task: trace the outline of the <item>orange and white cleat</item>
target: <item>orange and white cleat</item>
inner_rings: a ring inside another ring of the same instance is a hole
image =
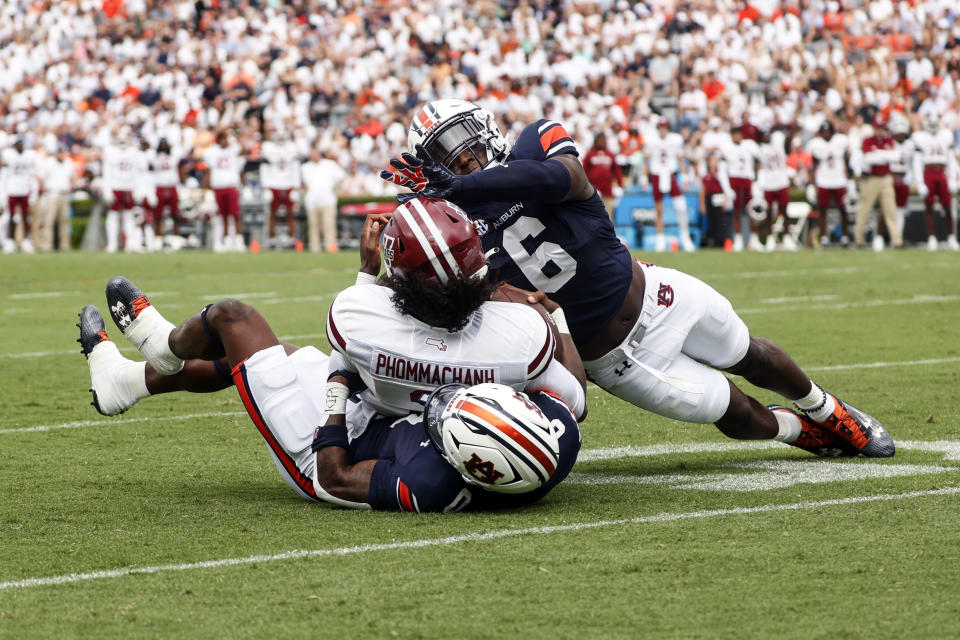
[[[842,401],[834,395],[824,390],[825,393],[834,399],[836,405],[832,414],[822,421],[815,420],[806,414],[811,421],[830,432],[842,438],[849,443],[861,454],[867,457],[892,457],[895,453],[895,445],[892,438],[880,422],[868,414],[847,403]]]
[[[859,452],[854,446],[841,437],[826,430],[815,423],[805,415],[779,405],[768,405],[767,408],[774,412],[781,412],[788,413],[798,418],[802,424],[800,436],[794,441],[787,444],[803,449],[821,457],[856,457]]]

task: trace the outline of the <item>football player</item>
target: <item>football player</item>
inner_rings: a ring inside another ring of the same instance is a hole
[[[240,206],[240,186],[246,182],[243,173],[245,161],[242,148],[227,131],[222,130],[216,135],[215,143],[204,151],[203,161],[207,168],[204,174],[204,187],[213,191],[219,215],[214,221],[213,237],[213,251],[245,251]]]
[[[686,201],[677,179],[683,157],[684,141],[679,133],[671,132],[669,119],[657,118],[656,135],[644,140],[644,154],[647,158],[645,180],[652,188],[655,211],[656,242],[655,251],[666,251],[666,243],[663,231],[663,199],[666,194],[671,196],[677,219],[680,244],[684,251],[694,251],[695,247],[690,239]]]
[[[154,234],[163,238],[164,228],[164,213],[168,212],[172,223],[172,232],[174,236],[180,236],[180,214],[178,189],[185,179],[186,175],[186,164],[182,163],[183,155],[181,150],[173,148],[166,138],[160,138],[156,150],[149,155],[149,160],[156,192],[157,204],[154,211]]]
[[[957,241],[951,203],[951,193],[956,190],[956,185],[952,184],[956,171],[956,156],[952,153],[953,145],[953,136],[948,129],[941,127],[939,120],[935,115],[929,114],[924,117],[924,130],[913,133],[911,140],[913,151],[913,171],[919,195],[924,199],[926,228],[928,235],[928,249],[935,250],[939,247],[935,232],[933,205],[938,199],[944,212],[947,236],[947,247],[951,250],[959,250],[960,246]]]
[[[748,203],[753,196],[756,167],[759,156],[759,147],[755,141],[744,136],[742,123],[732,126],[730,143],[721,148],[731,189],[734,193],[733,220],[733,251],[743,251],[742,227],[742,219],[747,210]],[[757,231],[758,224],[754,217],[747,215],[750,232],[748,246],[751,251],[763,251]]]
[[[861,147],[860,161],[856,163],[862,174],[860,189],[860,201],[856,219],[854,235],[857,246],[863,246],[866,227],[875,204],[879,201],[881,212],[887,226],[893,247],[901,247],[903,243],[896,212],[896,196],[891,168],[891,164],[897,160],[894,138],[887,133],[887,122],[879,113],[873,120],[873,134],[863,140]]]
[[[250,416],[267,441],[286,481],[304,497],[360,508],[457,511],[469,503],[487,508],[522,504],[542,497],[570,471],[581,442],[574,414],[585,414],[582,365],[567,335],[560,356],[579,375],[575,377],[553,359],[554,338],[544,319],[528,306],[485,301],[491,288],[476,271],[476,255],[483,256],[475,230],[463,213],[444,203],[428,203],[434,226],[408,227],[400,209],[383,232],[389,274],[383,283],[398,286],[397,299],[380,306],[396,306],[396,315],[374,305],[366,307],[369,319],[351,317],[357,298],[335,301],[328,326],[332,343],[344,351],[330,359],[315,349],[281,345],[257,311],[239,301],[228,300],[209,306],[178,328],[166,321],[132,283],[118,276],[107,286],[107,300],[115,323],[148,360],[137,364],[122,357],[107,337],[100,314],[90,305],[81,314],[81,344],[89,364],[95,407],[107,416],[122,412],[147,395],[177,390],[214,391],[235,382]],[[466,324],[459,333],[430,327],[412,317],[406,319],[410,336],[396,334],[400,307],[418,313],[400,299],[409,294],[398,281],[417,278],[416,291],[427,291],[425,245],[406,251],[399,247],[417,245],[423,232],[433,245],[432,260],[456,271],[442,284],[438,275],[428,305],[451,307],[445,317],[455,319],[454,307],[462,307]],[[373,257],[382,222],[371,216],[364,231],[364,267],[367,274],[379,272],[379,257]],[[344,323],[362,322],[384,334],[344,330]],[[374,300],[379,286],[371,285],[356,293]],[[360,391],[361,402],[347,411],[347,398]],[[425,424],[402,407],[428,412]],[[373,359],[355,364],[349,357],[366,352]],[[323,420],[324,381],[330,371]],[[396,247],[401,255],[390,257],[387,247]],[[489,490],[472,492],[464,483]]]
[[[816,199],[818,218],[819,243],[826,248],[830,243],[830,235],[827,229],[827,211],[832,202],[840,214],[842,234],[840,243],[845,247],[849,242],[849,218],[845,205],[845,199],[847,192],[849,155],[848,150],[849,145],[848,138],[845,134],[835,132],[834,125],[826,120],[820,127],[818,134],[806,145],[813,158],[814,168],[814,182],[817,194]]]
[[[673,419],[714,424],[727,436],[743,439],[776,439],[821,455],[892,456],[895,445],[886,430],[874,419],[817,386],[781,348],[768,339],[753,336],[725,298],[704,283],[684,273],[635,260],[617,238],[600,199],[585,176],[573,141],[560,123],[543,119],[526,127],[511,148],[487,110],[466,101],[443,100],[424,105],[415,116],[408,135],[409,153],[405,153],[380,175],[426,196],[453,199],[476,222],[494,276],[523,289],[540,289],[559,303],[567,315],[571,334],[590,379],[609,392],[640,407]],[[798,412],[779,406],[764,407],[725,378],[723,371],[739,375],[758,386],[778,392],[798,405]]]
[[[789,193],[791,169],[787,166],[785,134],[778,130],[761,129],[759,133],[760,143],[759,148],[760,168],[758,179],[767,207],[767,217],[765,222],[766,238],[766,251],[776,250],[776,235],[773,231],[774,222],[778,216],[782,217],[783,230],[782,245],[785,250],[793,251],[798,249],[790,233],[790,220],[786,213],[786,208],[789,201]]]
[[[287,239],[292,242],[296,240],[296,221],[295,216],[296,206],[291,196],[292,191],[300,187],[300,165],[297,149],[287,130],[281,130],[274,133],[272,139],[263,144],[261,153],[262,159],[261,169],[262,179],[269,205],[268,230],[268,244],[277,248],[276,228],[278,212],[281,206],[285,207],[287,230]]]

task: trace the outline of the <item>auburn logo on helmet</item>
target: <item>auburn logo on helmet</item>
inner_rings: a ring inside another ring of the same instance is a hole
[[[505,477],[502,472],[497,471],[493,462],[481,459],[476,453],[471,453],[471,458],[464,462],[465,469],[472,476],[478,480],[486,484],[495,484],[498,479]]]

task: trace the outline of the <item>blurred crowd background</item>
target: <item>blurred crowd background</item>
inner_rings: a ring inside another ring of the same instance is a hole
[[[542,116],[562,122],[585,154],[599,134],[625,175],[621,188],[640,182],[644,143],[662,116],[683,136],[685,184],[696,185],[707,154],[702,140],[711,128],[724,133],[734,123],[781,131],[795,186],[809,184],[812,164],[806,146],[826,121],[848,136],[851,151],[858,147],[878,113],[887,121],[901,117],[915,131],[932,115],[960,143],[960,9],[956,0],[837,0],[549,1],[251,0],[4,0],[0,6],[0,151],[19,143],[37,154],[37,174],[31,196],[43,197],[42,163],[47,156],[71,162],[70,188],[99,196],[104,150],[121,144],[155,151],[162,138],[181,153],[184,189],[199,189],[203,183],[205,152],[222,130],[240,147],[246,173],[258,175],[265,141],[287,137],[303,162],[315,151],[344,170],[332,187],[338,196],[390,196],[395,191],[376,174],[406,146],[408,118],[423,101],[452,97],[470,99],[493,111],[508,138]],[[242,191],[243,200],[259,197],[252,179]]]

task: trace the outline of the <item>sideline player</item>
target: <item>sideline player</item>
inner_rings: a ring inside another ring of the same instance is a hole
[[[731,189],[734,193],[733,220],[733,251],[743,251],[742,222],[748,203],[752,198],[759,148],[755,141],[744,136],[743,124],[735,124],[731,131],[731,141],[721,149]],[[749,214],[747,217],[750,231],[748,249],[752,251],[763,251],[757,231],[758,223]]]
[[[814,166],[814,184],[816,188],[819,238],[819,244],[824,247],[828,247],[830,243],[830,234],[827,230],[827,210],[833,202],[840,215],[842,234],[840,240],[843,247],[849,245],[849,217],[844,203],[847,192],[849,156],[848,149],[849,142],[847,136],[841,133],[836,133],[833,125],[829,122],[823,122],[817,135],[806,145],[813,158]]]
[[[883,458],[894,454],[893,441],[879,422],[817,386],[781,348],[766,338],[753,337],[727,300],[705,283],[682,272],[635,261],[616,237],[598,195],[586,179],[572,139],[558,122],[543,119],[525,128],[511,149],[497,127],[491,112],[467,101],[443,100],[422,106],[410,126],[408,145],[419,157],[406,153],[380,176],[418,191],[421,196],[444,197],[461,205],[480,228],[485,250],[496,277],[524,289],[539,289],[557,301],[567,314],[572,336],[590,378],[609,392],[640,407],[673,419],[714,424],[727,436],[740,439],[776,439],[821,455],[864,455]],[[763,406],[729,381],[721,371],[741,375],[751,383],[776,392],[793,401],[801,411]]]
[[[648,137],[644,144],[644,154],[647,158],[645,180],[652,188],[655,210],[656,243],[655,250],[659,252],[667,250],[664,236],[663,211],[663,199],[668,193],[671,197],[677,219],[680,244],[684,251],[694,251],[695,248],[690,238],[686,201],[677,179],[683,154],[684,142],[680,133],[670,132],[670,121],[663,117],[657,119],[656,135]]]
[[[236,143],[226,131],[222,130],[216,136],[215,144],[211,145],[203,154],[203,160],[207,167],[204,177],[204,187],[213,190],[219,214],[213,229],[213,251],[245,251],[245,247],[240,210],[240,187],[245,181],[242,171],[245,162],[240,145]]]
[[[766,238],[766,251],[776,250],[776,236],[773,230],[775,221],[778,216],[782,217],[783,231],[781,243],[785,250],[794,251],[798,248],[790,233],[790,221],[786,211],[789,200],[790,174],[792,170],[787,166],[784,132],[777,130],[761,129],[759,135],[760,139],[759,152],[760,168],[758,180],[767,208],[767,217],[765,222]]]
[[[180,236],[179,186],[184,182],[186,175],[186,165],[182,163],[183,155],[181,151],[172,147],[166,138],[162,138],[158,141],[156,150],[149,155],[149,162],[152,172],[156,193],[157,202],[153,212],[154,235],[163,238],[165,229],[164,216],[167,212],[172,222],[172,232],[174,236]]]
[[[924,130],[913,133],[910,140],[913,151],[913,174],[918,193],[924,200],[926,229],[928,234],[927,249],[932,250],[938,249],[938,242],[935,231],[933,203],[938,199],[943,210],[947,235],[946,240],[947,247],[951,250],[960,250],[955,233],[955,223],[952,210],[951,195],[956,189],[953,180],[957,170],[955,157],[952,151],[954,147],[952,133],[947,129],[942,127],[936,115],[929,114],[924,117]]]
[[[863,140],[861,158],[858,165],[862,173],[860,192],[860,202],[857,214],[854,234],[856,246],[860,247],[864,245],[865,230],[875,204],[879,201],[882,216],[887,226],[893,247],[901,247],[903,243],[896,212],[896,197],[891,169],[891,163],[896,160],[895,141],[886,131],[887,121],[878,114],[873,121],[873,134]]]
[[[32,229],[35,225],[31,215],[31,196],[36,196],[38,163],[36,151],[32,149],[25,149],[23,141],[19,136],[10,148],[4,150],[0,156],[3,180],[2,191],[7,195],[7,205],[9,217],[0,218],[0,223],[7,227],[0,231],[0,240],[4,241],[3,251],[8,254],[16,248],[16,244],[9,239],[14,238],[19,241],[21,251],[34,254],[35,248]]]
[[[286,210],[287,238],[290,242],[296,241],[302,249],[302,244],[296,237],[296,221],[295,216],[296,206],[291,196],[292,192],[300,187],[300,164],[296,147],[286,129],[273,134],[273,139],[264,143],[261,154],[262,158],[261,171],[264,186],[268,191],[269,208],[268,219],[268,243],[275,248],[280,248],[276,236],[277,215],[281,205]]]

